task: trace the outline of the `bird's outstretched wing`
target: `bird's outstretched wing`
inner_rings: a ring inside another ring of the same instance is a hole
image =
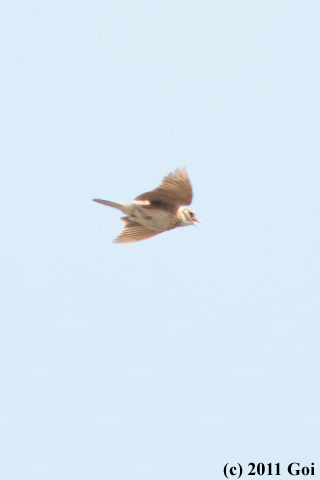
[[[130,220],[126,216],[121,218],[125,224],[125,225],[121,233],[113,242],[116,243],[127,243],[141,241],[152,237],[163,232],[157,231],[149,229],[138,223]]]
[[[172,173],[165,177],[160,185],[155,189],[149,192],[144,193],[138,196],[135,200],[146,200],[151,203],[167,205],[169,207],[177,208],[181,206],[187,206],[191,204],[193,194],[192,190],[192,186],[185,167],[181,170],[177,169],[174,174]]]

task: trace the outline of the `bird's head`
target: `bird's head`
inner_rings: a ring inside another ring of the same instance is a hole
[[[195,225],[196,222],[200,223],[196,216],[194,212],[186,208],[184,208],[180,210],[181,216],[181,222],[180,226]]]

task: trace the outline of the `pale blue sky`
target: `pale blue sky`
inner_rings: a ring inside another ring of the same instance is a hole
[[[8,2],[3,5],[0,22],[1,82],[1,156],[3,160],[0,227],[2,297],[0,430],[2,458],[0,469],[2,479],[46,478],[51,479],[223,479],[223,465],[240,463],[248,474],[248,462],[281,463],[281,479],[291,478],[286,472],[287,464],[299,461],[301,467],[315,463],[316,474],[320,475],[319,448],[320,421],[319,384],[319,82],[320,14],[318,1],[258,1],[164,2]],[[197,228],[181,228],[140,243],[119,246],[112,243],[122,228],[121,213],[91,202],[93,197],[125,202],[158,185],[166,174],[185,165],[194,187],[193,209],[203,224]]]

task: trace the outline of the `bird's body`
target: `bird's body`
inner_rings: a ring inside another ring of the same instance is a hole
[[[186,226],[187,224],[183,222],[184,218],[181,214],[182,206],[177,210],[179,211],[171,212],[153,205],[146,201],[137,201],[130,204],[120,204],[103,200],[96,200],[95,201],[102,204],[115,208],[125,213],[130,221],[139,223],[147,228],[161,232],[169,230],[183,223],[181,226]]]
[[[176,170],[175,174],[169,174],[155,190],[148,192],[136,197],[135,202],[128,204],[111,202],[106,200],[94,199],[94,201],[117,209],[123,212],[127,216],[122,218],[125,224],[125,226],[121,234],[115,239],[115,243],[124,243],[140,241],[177,227],[191,225],[198,221],[193,212],[180,205],[190,205],[192,198],[192,187],[185,168],[180,171]]]

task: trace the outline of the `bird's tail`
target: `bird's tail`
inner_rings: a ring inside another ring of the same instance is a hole
[[[93,201],[94,201],[101,204],[115,208],[121,211],[125,214],[129,213],[128,212],[128,210],[127,205],[113,202],[105,200],[97,199],[93,199]]]

